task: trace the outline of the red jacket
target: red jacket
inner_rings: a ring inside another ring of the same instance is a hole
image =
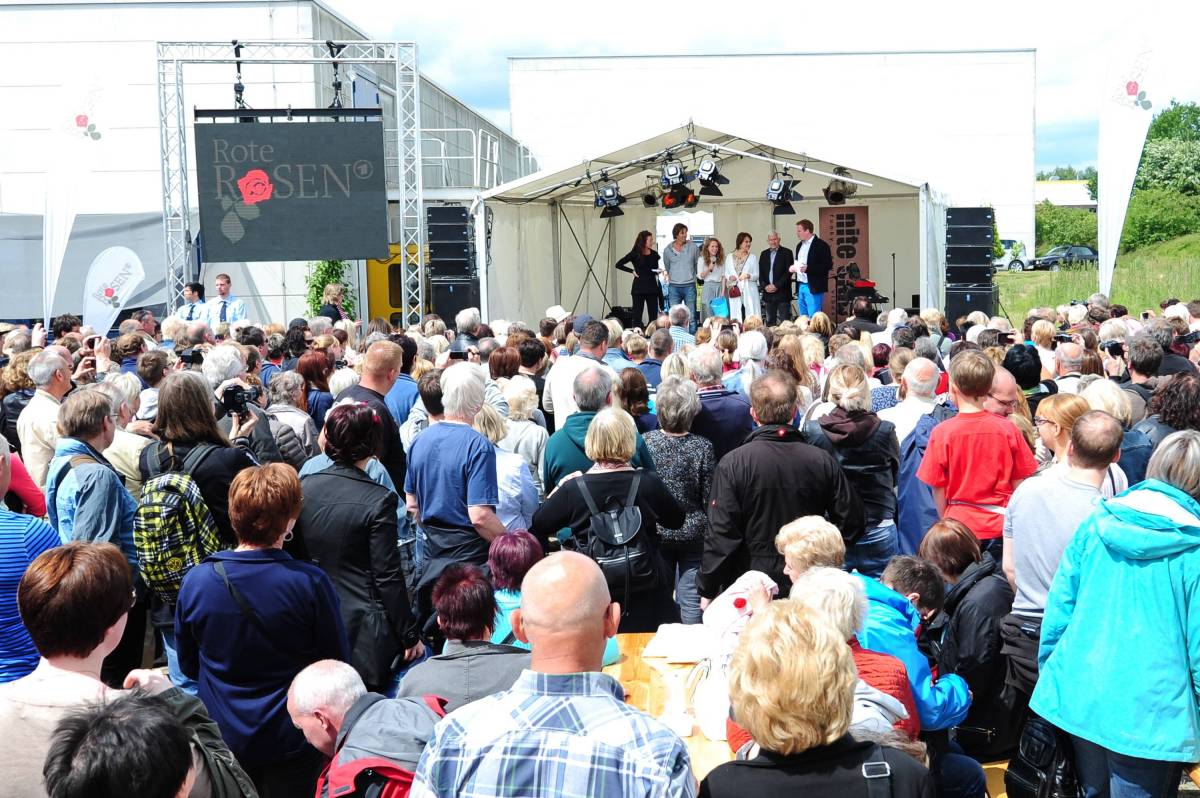
[[[920,722],[907,675],[907,671],[902,661],[891,655],[862,648],[856,638],[851,638],[849,644],[860,679],[870,686],[897,699],[901,702],[908,714],[908,719],[895,723],[895,728],[905,733],[911,740],[916,740],[920,730]],[[726,725],[727,740],[731,750],[736,752],[751,738],[748,732],[729,718]]]
[[[920,731],[920,721],[915,705],[906,669],[902,661],[891,655],[862,648],[856,638],[851,638],[849,643],[860,678],[870,686],[899,700],[908,712],[908,719],[896,723],[896,728],[906,733],[910,738],[915,740]]]

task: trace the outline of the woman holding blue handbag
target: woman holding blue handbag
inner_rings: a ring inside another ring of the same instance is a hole
[[[719,314],[712,306],[712,301],[723,298],[723,293],[725,270],[725,252],[722,243],[715,237],[709,237],[704,243],[697,266],[697,273],[703,281],[700,312],[702,320],[716,316],[728,316],[728,302],[717,303],[724,306],[725,312]]]

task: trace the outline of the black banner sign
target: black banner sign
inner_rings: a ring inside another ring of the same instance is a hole
[[[196,123],[195,130],[198,195],[205,261],[223,262],[379,258],[389,254],[382,122],[295,122],[291,123]]]

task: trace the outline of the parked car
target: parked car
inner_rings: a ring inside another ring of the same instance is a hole
[[[1000,257],[993,260],[993,266],[996,271],[1006,270],[1019,272],[1026,269],[1024,254],[1024,245],[1019,241],[1011,239],[1000,239],[1005,253]]]
[[[1089,246],[1063,245],[1053,248],[1041,257],[1030,260],[1029,265],[1035,270],[1049,270],[1056,271],[1063,267],[1085,264],[1095,265],[1098,258],[1096,251]]]

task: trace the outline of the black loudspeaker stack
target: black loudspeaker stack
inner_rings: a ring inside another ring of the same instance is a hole
[[[457,205],[427,206],[426,215],[428,252],[427,271],[429,278],[432,311],[448,322],[452,321],[455,314],[466,307],[479,307],[479,282],[475,267],[473,223],[465,206]]]
[[[953,325],[958,318],[977,309],[990,316],[996,315],[998,306],[998,287],[993,284],[993,269],[994,213],[991,207],[954,207],[946,210],[946,227],[945,298],[947,319]]]

